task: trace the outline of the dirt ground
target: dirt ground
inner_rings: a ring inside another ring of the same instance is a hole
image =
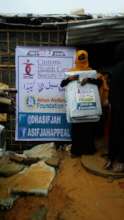
[[[124,179],[119,179],[112,181],[109,179],[98,176],[92,174],[87,172],[82,166],[79,158],[71,158],[67,152],[60,152],[61,159],[60,166],[57,172],[56,178],[54,180],[51,190],[48,195],[48,197],[43,197],[27,196],[19,198],[16,202],[11,210],[0,212],[0,220],[32,220],[32,214],[39,209],[44,205],[48,208],[47,216],[47,220],[120,220],[124,219]]]

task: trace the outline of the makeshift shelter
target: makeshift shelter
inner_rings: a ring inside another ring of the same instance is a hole
[[[9,87],[15,87],[15,50],[16,46],[40,46],[44,45],[73,46],[77,48],[83,48],[88,50],[90,62],[93,68],[101,69],[102,67],[106,67],[107,71],[111,68],[113,60],[113,51],[115,46],[118,42],[123,41],[124,35],[124,16],[102,17],[98,17],[94,19],[92,15],[83,15],[79,16],[73,15],[36,15],[32,14],[14,15],[9,15],[1,14],[0,17],[0,81],[9,85]],[[29,147],[32,143],[18,142],[15,141],[15,115],[9,115],[7,125],[7,144],[11,150],[12,149],[21,150],[23,146],[23,148]]]

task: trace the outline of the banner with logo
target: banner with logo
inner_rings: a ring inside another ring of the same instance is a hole
[[[65,106],[64,93],[64,89],[60,87],[60,83],[64,77],[64,73],[70,69],[73,66],[75,58],[75,48],[59,47],[52,47],[45,46],[41,47],[16,47],[16,86],[17,90],[16,105],[16,140],[30,141],[66,141],[70,140],[70,125],[66,122]]]

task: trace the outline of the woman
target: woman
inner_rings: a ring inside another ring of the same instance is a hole
[[[72,141],[71,154],[75,156],[80,156],[83,154],[87,154],[91,155],[95,153],[96,151],[95,143],[96,129],[97,123],[93,122],[89,122],[85,123],[72,123],[71,133]],[[87,51],[83,50],[78,50],[76,54],[75,67],[68,71],[78,71],[89,70],[91,69],[89,65],[88,56],[88,55]],[[95,84],[100,88],[101,92],[101,97],[103,100],[104,103],[106,98],[106,97],[103,92],[106,85],[101,74],[98,74],[98,78],[97,79],[87,78],[82,81],[82,86],[86,84],[87,83],[91,83]],[[71,76],[61,82],[61,86],[63,87],[67,85],[70,82],[74,80],[78,80],[78,76],[76,75],[72,76]],[[102,87],[103,84],[103,89]]]

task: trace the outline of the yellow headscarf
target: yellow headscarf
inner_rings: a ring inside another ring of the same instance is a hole
[[[88,52],[84,50],[78,50],[76,53],[75,67],[71,68],[70,72],[71,71],[78,71],[91,69],[89,66],[88,56]]]

